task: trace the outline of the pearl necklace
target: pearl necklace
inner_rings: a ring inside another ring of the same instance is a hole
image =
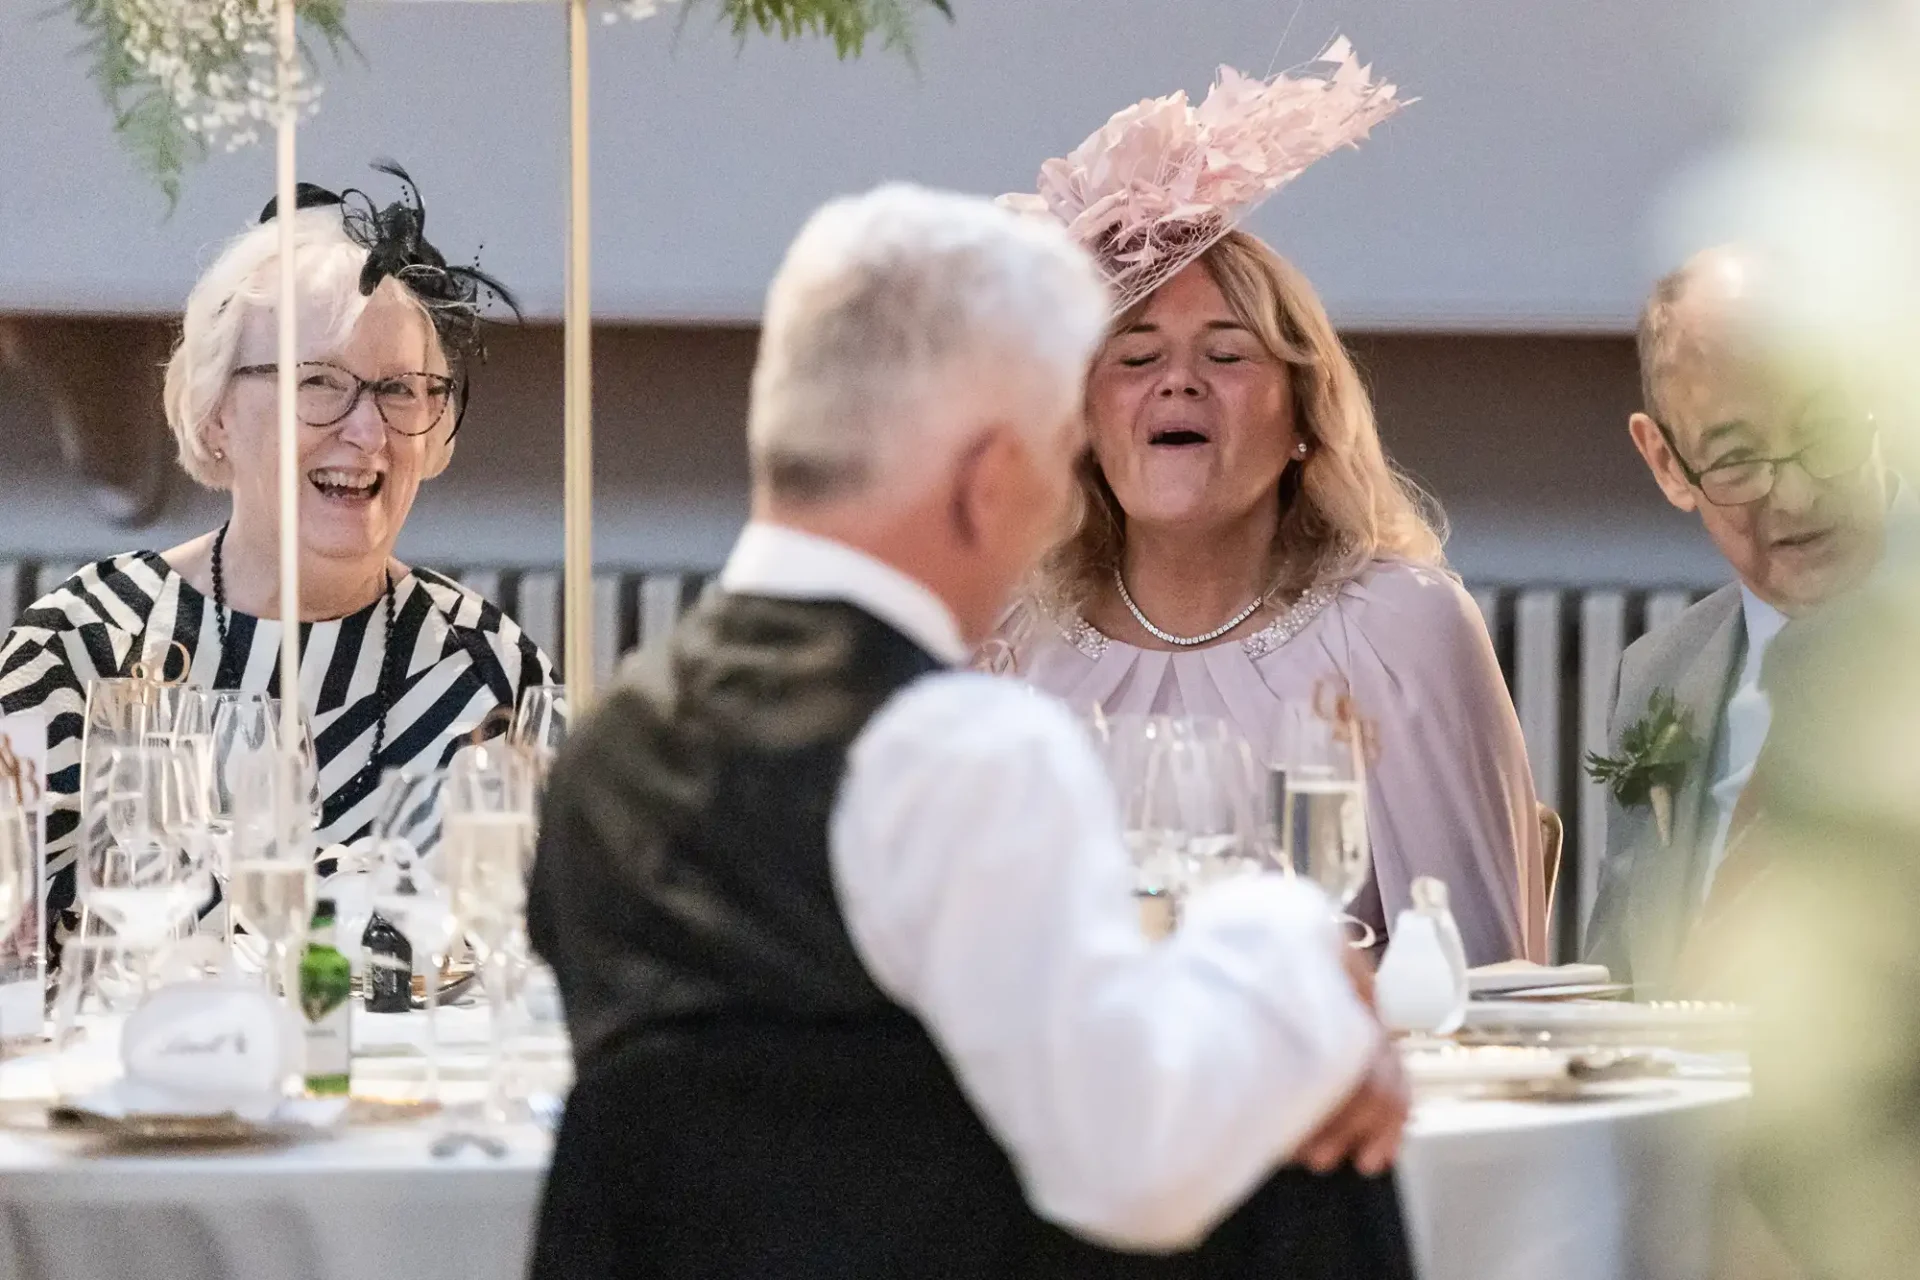
[[[1148,620],[1130,595],[1121,572],[1117,567],[1114,572],[1114,581],[1123,602],[1137,622],[1150,634],[1162,642],[1181,647],[1191,647],[1204,644],[1228,634],[1247,620],[1267,602],[1267,595],[1259,596],[1224,624],[1203,634],[1190,637],[1176,636],[1161,629]]]

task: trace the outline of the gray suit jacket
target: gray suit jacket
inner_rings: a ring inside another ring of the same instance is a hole
[[[1691,716],[1692,730],[1703,748],[1674,798],[1670,841],[1662,842],[1651,807],[1624,809],[1609,797],[1606,850],[1596,900],[1584,935],[1586,959],[1607,965],[1616,981],[1634,982],[1640,999],[1664,995],[1698,905],[1718,815],[1711,796],[1713,765],[1724,729],[1724,712],[1745,653],[1745,626],[1738,583],[1720,589],[1691,607],[1667,626],[1638,640],[1624,653],[1609,728],[1609,751],[1618,752],[1624,731],[1643,715],[1654,692],[1666,689]]]

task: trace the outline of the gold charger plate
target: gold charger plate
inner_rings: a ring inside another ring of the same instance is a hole
[[[197,1115],[187,1114],[142,1113],[114,1118],[68,1106],[54,1106],[47,1111],[48,1128],[55,1132],[75,1132],[92,1136],[109,1145],[136,1148],[279,1146],[322,1135],[328,1131],[297,1123],[258,1123],[230,1113]]]

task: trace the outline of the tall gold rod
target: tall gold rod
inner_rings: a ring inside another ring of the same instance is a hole
[[[587,0],[569,0],[570,148],[570,189],[565,311],[565,473],[564,676],[575,715],[590,703],[593,691],[593,603],[591,530],[592,510],[590,228]]]
[[[279,256],[277,377],[279,518],[279,600],[282,628],[280,652],[281,740],[286,758],[290,760],[300,717],[299,644],[300,632],[298,434],[296,411],[297,312],[294,228],[297,108],[293,97],[297,52],[295,0],[277,0],[276,67],[278,97],[276,189]]]

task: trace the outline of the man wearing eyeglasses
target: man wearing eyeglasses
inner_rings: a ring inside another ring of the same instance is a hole
[[[1835,378],[1817,375],[1781,341],[1780,279],[1760,255],[1733,246],[1706,250],[1658,283],[1642,315],[1638,337],[1645,409],[1630,418],[1630,436],[1667,498],[1678,509],[1694,512],[1738,579],[1632,645],[1623,657],[1610,727],[1610,756],[1640,778],[1614,788],[1600,889],[1586,932],[1586,953],[1645,996],[1697,991],[1700,958],[1688,943],[1740,888],[1752,869],[1735,856],[1755,800],[1746,787],[1767,736],[1772,711],[1761,679],[1766,650],[1785,625],[1860,582],[1880,560],[1894,479],[1882,461],[1876,424]],[[1685,727],[1667,734],[1672,773],[1649,795],[1644,746],[1666,720]]]

